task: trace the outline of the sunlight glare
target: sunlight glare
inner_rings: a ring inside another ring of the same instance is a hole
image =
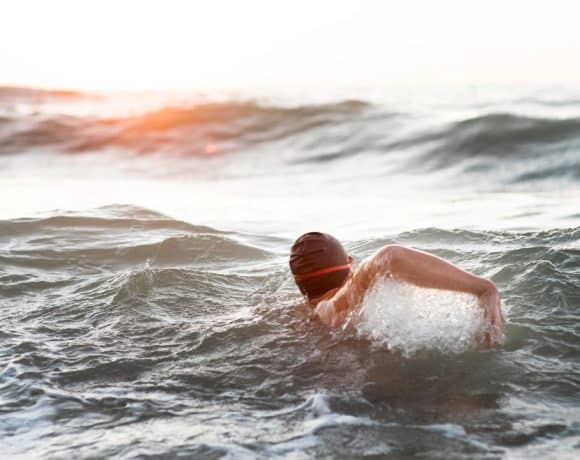
[[[521,82],[554,84],[580,81],[580,38],[576,22],[580,14],[580,3],[569,0],[542,2],[492,0],[467,2],[453,0],[400,2],[337,0],[273,2],[259,0],[196,2],[169,0],[134,1],[19,0],[3,4],[0,32],[0,54],[3,60],[0,83],[63,88],[130,90],[155,90],[313,87],[326,89],[330,86],[371,85],[398,83],[506,83]]]

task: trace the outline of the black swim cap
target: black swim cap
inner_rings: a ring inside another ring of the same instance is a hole
[[[339,241],[329,234],[317,232],[309,232],[299,237],[292,246],[290,257],[290,267],[300,291],[310,299],[316,298],[330,290],[341,286],[350,272],[349,256]]]

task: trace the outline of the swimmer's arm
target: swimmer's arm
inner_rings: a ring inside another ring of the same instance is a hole
[[[397,245],[389,245],[382,248],[370,258],[364,261],[343,287],[331,299],[320,302],[316,309],[316,313],[323,322],[330,326],[338,326],[344,321],[350,311],[359,305],[362,301],[366,292],[379,277],[388,277],[422,287],[470,293],[477,297],[480,305],[484,310],[486,318],[491,326],[491,330],[487,340],[489,344],[500,343],[503,325],[498,291],[493,282],[469,273],[436,256],[412,249]]]
[[[438,257],[421,251],[397,245],[389,245],[381,249],[374,257],[382,259],[381,269],[388,272],[393,279],[404,281],[422,287],[470,293],[479,297],[491,291],[497,291],[493,282],[469,273]]]
[[[380,269],[384,272],[388,272],[393,279],[407,282],[422,287],[470,293],[477,297],[480,305],[484,310],[484,315],[490,326],[489,335],[487,339],[488,344],[493,344],[501,342],[503,326],[503,320],[501,311],[499,294],[495,285],[492,281],[473,275],[436,256],[417,250],[397,245],[390,245],[383,248],[374,256],[380,260]]]

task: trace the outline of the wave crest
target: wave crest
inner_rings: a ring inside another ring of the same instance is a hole
[[[237,149],[242,145],[277,140],[346,120],[366,110],[370,105],[364,101],[348,100],[337,103],[291,107],[266,106],[255,102],[243,101],[203,103],[187,106],[168,106],[147,113],[114,118],[103,118],[62,115],[30,115],[23,121],[21,117],[7,116],[0,119],[0,153],[18,153],[39,146],[56,146],[71,153],[117,148],[145,153],[163,151],[202,155],[208,153],[206,146],[210,143],[222,143],[220,151],[227,151],[233,149],[227,143],[235,141]]]

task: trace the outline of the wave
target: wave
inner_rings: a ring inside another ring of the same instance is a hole
[[[221,151],[233,149],[225,144],[235,141],[238,149],[242,145],[284,139],[300,133],[343,121],[368,109],[371,105],[363,101],[348,100],[330,104],[283,107],[269,106],[251,102],[202,103],[189,106],[170,106],[142,114],[113,118],[86,117],[57,114],[32,114],[23,121],[21,116],[5,116],[0,119],[0,153],[17,153],[41,146],[58,147],[67,152],[97,151],[109,148],[118,148],[145,153],[160,151],[171,151],[186,154],[207,154],[207,144],[223,143]]]
[[[61,238],[44,238],[45,247],[39,248],[12,249],[6,254],[0,253],[0,261],[7,266],[30,267],[51,269],[66,268],[87,269],[101,267],[126,266],[149,261],[158,265],[202,265],[210,267],[225,263],[241,263],[245,261],[253,261],[265,258],[266,252],[260,249],[239,243],[227,238],[210,235],[185,235],[187,236],[162,238],[159,242],[143,243],[133,242],[124,246],[117,246],[115,240],[102,243],[104,247],[73,247],[61,248],[63,242]]]
[[[460,167],[462,173],[486,175],[493,183],[504,183],[508,184],[527,183],[550,178],[570,178],[574,180],[580,179],[580,156],[576,153],[580,147],[580,118],[549,119],[528,117],[506,113],[492,113],[450,123],[429,131],[415,134],[412,138],[385,144],[386,152],[403,152],[407,151],[411,154],[401,168],[428,172]],[[494,177],[489,177],[490,172],[495,172]]]
[[[490,230],[489,231],[460,229],[447,229],[431,227],[407,231],[384,238],[359,241],[349,246],[352,250],[367,252],[393,242],[436,250],[440,248],[468,250],[472,248],[495,246],[505,249],[519,248],[525,250],[529,248],[544,247],[556,248],[565,247],[577,247],[580,243],[580,227],[560,228],[536,231],[512,231]]]
[[[236,240],[236,234],[223,232],[206,226],[199,226],[175,220],[146,209],[130,206],[109,206],[84,214],[73,215],[59,214],[43,218],[16,219],[0,221],[0,242],[6,242],[0,252],[0,260],[5,267],[62,270],[74,270],[78,272],[96,272],[147,263],[163,266],[192,266],[218,267],[261,260],[269,255],[268,251]],[[17,276],[7,286],[19,285],[36,286],[36,279],[21,279]],[[43,288],[44,284],[40,283],[38,287]],[[9,278],[3,278],[6,283]]]
[[[207,226],[195,225],[180,221],[167,218],[138,219],[136,218],[111,218],[88,216],[59,215],[45,218],[21,218],[10,220],[0,221],[0,235],[5,236],[12,235],[14,236],[44,231],[54,231],[58,229],[75,229],[79,230],[84,229],[118,229],[148,231],[155,230],[179,230],[200,233],[208,233],[219,234],[223,232]]]
[[[525,104],[541,106],[554,107],[559,107],[580,106],[580,99],[572,97],[560,98],[551,98],[527,97],[523,97],[513,101],[514,104]]]
[[[232,162],[236,162],[237,155],[250,152],[255,155],[268,156],[267,161],[256,163],[263,167],[304,166],[338,164],[363,155],[373,169],[379,163],[387,163],[391,172],[429,173],[435,171],[452,171],[454,182],[461,181],[462,174],[478,175],[483,183],[494,171],[493,184],[526,184],[548,179],[580,179],[580,117],[559,118],[536,117],[504,112],[483,113],[478,116],[436,123],[427,122],[420,116],[361,100],[344,100],[331,103],[290,106],[267,104],[249,100],[218,101],[162,106],[154,110],[114,117],[43,112],[22,113],[15,111],[0,112],[0,154],[19,154],[37,152],[74,154],[108,152],[121,152],[133,154],[168,154],[179,157],[205,159],[225,156]]]
[[[12,86],[0,86],[0,102],[14,101],[23,102],[46,102],[48,100],[60,99],[69,100],[71,99],[94,98],[98,95],[79,91],[60,89],[48,89],[24,87]]]
[[[448,153],[448,155],[511,155],[519,153],[521,148],[539,144],[563,143],[571,139],[580,140],[580,118],[562,119],[551,119],[526,117],[503,113],[490,114],[456,122],[447,129],[435,135],[432,139],[444,140],[439,149]],[[529,149],[524,153],[534,153],[534,149]]]

